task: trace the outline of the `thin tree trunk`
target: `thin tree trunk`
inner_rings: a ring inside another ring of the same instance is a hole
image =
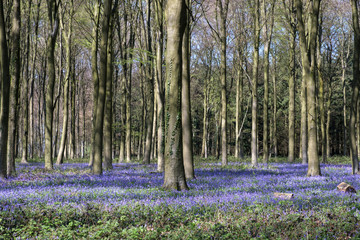
[[[34,117],[35,119],[34,108],[34,91],[35,79],[36,61],[38,41],[33,39],[36,39],[38,35],[39,22],[40,14],[40,10],[41,0],[39,0],[37,6],[35,25],[35,37],[32,38],[32,41],[34,41],[34,45],[33,49],[32,64],[31,82],[30,87],[30,117],[30,128],[29,126],[30,134],[30,145],[31,149],[30,154],[30,158],[33,158],[35,154],[36,132],[35,126],[35,122]]]
[[[70,92],[71,96],[71,117],[70,134],[69,149],[70,155],[70,159],[74,159],[76,155],[76,130],[75,132],[76,126],[76,86],[75,67],[71,75],[71,88]],[[73,62],[74,67],[75,66],[75,62]]]
[[[341,79],[342,83],[343,103],[343,155],[345,156],[348,154],[347,149],[347,143],[348,139],[347,134],[347,112],[346,107],[347,103],[346,96],[346,77],[347,61],[350,55],[350,43],[348,44],[346,56],[345,53],[345,33],[343,33],[343,38],[341,43],[342,45],[341,64],[342,68],[342,72]]]
[[[182,136],[183,154],[183,158],[185,171],[185,175],[187,179],[194,179],[195,177],[194,169],[193,150],[192,128],[191,113],[190,86],[190,55],[191,57],[190,48],[191,50],[190,43],[190,28],[191,0],[185,0],[186,8],[186,25],[183,37],[182,48],[182,81],[181,102],[182,124]]]
[[[105,106],[104,129],[104,169],[107,170],[113,169],[112,162],[112,147],[113,143],[112,138],[112,124],[113,114],[112,110],[113,102],[113,89],[112,91],[113,83],[113,44],[112,35],[113,37],[112,30],[112,20],[110,20],[109,33],[108,47],[107,52],[107,65],[106,88],[106,98]]]
[[[122,79],[121,90],[121,95],[120,106],[121,104],[120,110],[121,118],[120,137],[120,141],[119,158],[119,162],[121,163],[125,161],[125,136],[126,116],[126,81],[125,72],[124,75]]]
[[[152,136],[152,145],[150,157],[150,160],[152,160],[156,158],[156,145],[157,147],[156,141],[156,137],[157,121],[157,101],[156,97],[157,97],[155,93],[157,86],[156,87],[156,82],[155,80],[156,76],[155,76],[154,77],[154,82],[153,80],[154,86],[154,91],[153,89],[154,95],[153,112],[153,119]],[[156,72],[156,70],[154,67],[154,76],[155,74]],[[155,66],[155,64],[153,65]]]
[[[352,12],[352,18],[354,33],[354,41],[353,64],[353,80],[352,85],[353,91],[351,104],[350,115],[349,131],[350,137],[350,144],[352,163],[352,174],[359,174],[359,162],[357,153],[356,138],[355,133],[356,135],[356,123],[357,105],[359,93],[360,77],[360,68],[359,64],[360,50],[360,32],[358,12],[358,0],[351,0]]]
[[[254,18],[254,42],[253,63],[252,86],[252,118],[251,141],[251,163],[253,167],[257,166],[258,148],[257,146],[258,142],[257,118],[257,96],[258,74],[259,54],[260,32],[261,31],[260,24],[260,4],[259,0],[255,0],[255,4],[253,12]]]
[[[270,23],[267,23],[268,19],[266,20],[265,29],[265,34],[264,57],[264,95],[263,118],[263,163],[268,163],[269,153],[268,125],[269,125],[268,115],[269,101],[269,68],[270,70],[269,52],[271,44],[272,36],[274,21],[274,14],[275,0],[272,0],[270,8],[271,8],[270,17]],[[263,1],[264,13],[264,17],[267,18],[266,7],[265,1]]]
[[[273,73],[272,77],[273,81],[273,135],[271,139],[273,139],[274,156],[277,157],[278,153],[277,146],[277,87],[276,74],[277,70],[276,65],[276,52],[274,51],[275,53],[272,59],[273,65]]]
[[[208,138],[207,140],[208,134],[208,125],[209,123],[208,118],[209,106],[208,108],[209,96],[209,87],[210,81],[209,79],[211,75],[211,71],[212,67],[211,68],[212,62],[212,50],[210,56],[210,61],[208,73],[205,77],[204,90],[204,94],[203,113],[203,127],[202,144],[202,148],[201,157],[206,158],[207,158],[208,152]]]
[[[6,38],[6,31],[5,27],[4,16],[3,1],[0,1],[0,51],[1,59],[0,57],[1,73],[1,85],[0,87],[1,91],[0,98],[0,178],[2,179],[7,178],[7,147],[9,115],[9,102],[10,82],[9,63],[8,54],[8,50]]]
[[[94,18],[92,34],[93,39],[91,49],[91,61],[92,75],[94,88],[93,95],[93,102],[94,108],[93,106],[93,111],[92,128],[93,126],[91,141],[91,150],[90,157],[89,166],[93,166],[94,156],[95,134],[95,130],[94,132],[95,127],[96,117],[97,101],[99,93],[99,86],[98,65],[98,53],[99,29],[100,5],[99,0],[95,0],[94,11]]]
[[[163,73],[162,69],[163,55],[163,46],[164,28],[163,24],[164,24],[163,10],[164,4],[163,0],[156,0],[155,3],[156,10],[155,12],[156,16],[157,28],[156,56],[156,76],[157,86],[156,90],[157,98],[157,109],[158,127],[157,131],[158,145],[157,149],[158,151],[158,164],[157,168],[158,172],[164,172],[164,129],[165,125],[164,110],[164,92]]]
[[[296,51],[296,29],[295,20],[292,14],[291,15],[291,23],[290,46],[290,67],[289,90],[289,118],[288,116],[289,124],[289,142],[288,161],[290,162],[294,162],[295,160],[295,89],[296,71],[295,67]]]
[[[243,63],[242,58],[243,60],[243,54],[240,45],[240,39],[238,45],[239,64],[238,77],[238,78],[236,86],[236,105],[235,136],[235,157],[238,158],[243,158],[242,150],[241,137],[242,134],[239,134],[241,126],[241,118],[240,118],[242,114],[243,94]]]
[[[330,132],[331,108],[331,102],[332,92],[331,85],[329,82],[328,97],[326,105],[327,109],[327,114],[326,131],[326,152],[327,158],[329,158],[331,154],[330,143]]]
[[[320,16],[319,34],[318,32],[317,41],[317,69],[319,85],[318,95],[320,118],[321,140],[321,144],[322,162],[325,163],[327,159],[326,141],[326,129],[325,114],[325,110],[324,89],[324,80],[322,72],[322,61],[321,44],[322,38],[321,40],[321,35],[322,21]]]
[[[150,164],[151,150],[153,144],[152,139],[153,124],[154,116],[154,77],[151,64],[146,64],[145,67],[145,72],[147,95],[146,93],[147,99],[147,105],[146,103],[147,108],[146,129],[146,139],[144,159],[144,164]],[[144,38],[147,39],[147,49],[148,53],[145,55],[147,59],[146,59],[148,63],[152,62],[150,55],[152,51],[151,24],[150,20],[151,10],[151,2],[152,1],[148,0],[147,9],[147,36]]]

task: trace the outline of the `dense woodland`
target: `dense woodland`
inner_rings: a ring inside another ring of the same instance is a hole
[[[219,159],[224,167],[228,162],[228,156],[234,156],[240,160],[245,156],[251,156],[252,166],[268,162],[271,157],[286,156],[289,162],[295,162],[298,157],[308,167],[308,176],[321,175],[320,162],[325,163],[331,155],[350,155],[354,174],[359,172],[358,157],[360,153],[360,119],[359,80],[360,34],[357,0],[253,0],[146,0],[8,0],[0,2],[1,103],[0,126],[0,174],[2,178],[16,174],[15,159],[20,157],[23,164],[34,158],[44,158],[46,170],[50,170],[57,164],[62,164],[66,158],[88,158],[94,174],[102,174],[103,169],[112,169],[112,162],[131,162],[135,157],[147,165],[152,160],[157,160],[157,170],[165,173],[164,188],[187,189],[186,179],[194,178],[193,155],[200,155],[205,159],[212,155]]]

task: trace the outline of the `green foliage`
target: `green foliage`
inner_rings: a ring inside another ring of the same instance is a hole
[[[311,214],[303,213],[284,200],[284,204],[280,201],[281,209],[276,206],[261,204],[245,207],[234,207],[231,211],[223,212],[215,206],[205,209],[185,211],[164,206],[159,206],[152,209],[142,205],[138,207],[137,214],[132,214],[131,209],[119,208],[107,211],[96,205],[88,206],[85,212],[80,213],[75,209],[59,206],[58,211],[52,211],[44,205],[44,209],[29,209],[17,210],[13,213],[1,211],[0,228],[0,236],[4,238],[57,239],[77,239],[81,238],[102,239],[121,239],[225,239],[313,239],[317,238],[324,239],[342,239],[359,236],[358,227],[359,216],[353,214],[359,211],[360,205],[354,201],[353,206],[341,206],[330,210],[326,206],[318,209]]]

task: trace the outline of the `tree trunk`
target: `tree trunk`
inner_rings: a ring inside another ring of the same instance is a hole
[[[322,40],[321,37],[322,20],[320,18],[319,32],[317,38],[317,69],[319,85],[318,95],[320,118],[321,139],[321,143],[322,163],[326,163],[327,158],[326,141],[327,143],[326,136],[326,128],[325,115],[324,84],[324,80],[322,72],[322,62],[321,43]]]
[[[119,158],[119,162],[121,163],[125,161],[125,136],[126,116],[126,81],[125,72],[124,75],[122,79],[121,88],[120,112],[121,116],[120,136],[120,141]]]
[[[253,63],[252,86],[252,118],[251,141],[251,163],[253,167],[257,166],[258,149],[257,146],[258,141],[257,118],[257,96],[258,74],[259,54],[260,32],[261,31],[260,24],[260,4],[259,0],[255,0],[255,4],[253,12],[254,20],[254,42]]]
[[[12,55],[11,55],[13,67],[11,73],[13,81],[11,88],[11,102],[12,106],[10,111],[13,112],[9,115],[12,116],[9,125],[10,132],[9,133],[7,171],[8,176],[15,174],[15,151],[17,144],[16,134],[18,125],[19,98],[19,89],[21,69],[20,44],[21,13],[20,9],[21,1],[19,0],[13,0],[13,7],[12,28],[11,32],[12,48]],[[27,81],[27,79],[23,82],[25,83]],[[23,87],[24,91],[26,89]]]
[[[186,24],[185,31],[183,36],[182,51],[182,94],[181,101],[182,123],[182,134],[183,156],[185,172],[186,179],[195,179],[193,156],[193,149],[192,130],[191,111],[190,88],[190,43],[190,24],[191,4],[190,0],[185,0],[186,8]]]
[[[158,147],[157,146],[158,154],[158,159],[157,164],[158,162],[157,168],[158,172],[164,172],[164,129],[165,125],[164,110],[164,87],[162,67],[163,59],[163,27],[164,22],[163,15],[163,8],[164,4],[163,0],[156,0],[155,3],[156,10],[155,12],[156,16],[157,28],[156,56],[156,76],[157,86],[156,90],[157,100],[157,109],[158,127],[157,131]]]
[[[330,147],[330,128],[331,110],[331,101],[332,93],[331,84],[329,83],[328,95],[327,104],[326,102],[327,111],[326,134],[326,152],[327,158],[329,158],[331,154]]]
[[[300,41],[300,46],[302,59],[303,77],[303,81],[306,81],[307,93],[307,105],[308,109],[307,113],[308,133],[308,176],[316,176],[321,175],[319,159],[318,158],[317,134],[316,113],[316,87],[315,80],[316,58],[316,43],[318,31],[318,21],[320,0],[313,0],[309,14],[310,23],[309,28],[310,31],[308,36],[305,35],[305,28],[303,20],[303,9],[301,0],[296,0],[296,4]]]
[[[347,133],[347,112],[346,107],[347,103],[346,96],[346,79],[347,61],[349,57],[350,53],[350,43],[349,43],[347,48],[347,52],[345,54],[345,34],[343,31],[341,43],[342,48],[341,59],[342,72],[341,79],[342,83],[343,103],[343,155],[345,156],[348,154],[347,149],[347,140],[348,142]]]
[[[55,73],[55,55],[56,40],[58,32],[59,27],[58,10],[58,4],[55,0],[47,1],[48,5],[48,13],[50,24],[50,32],[47,41],[47,53],[48,75],[48,79],[46,95],[46,106],[45,129],[45,170],[53,170],[53,158],[52,160],[53,152],[52,144],[53,136],[53,122],[54,100],[54,87],[56,78]]]
[[[104,127],[104,169],[107,170],[113,169],[112,160],[112,147],[113,143],[112,138],[112,127],[113,113],[112,109],[113,103],[113,89],[112,91],[113,85],[113,43],[112,36],[113,38],[112,29],[112,20],[110,20],[109,33],[108,43],[107,56],[107,65],[106,88],[105,106]]]
[[[209,103],[209,86],[210,82],[209,78],[211,77],[212,71],[212,66],[211,68],[212,62],[212,52],[211,50],[210,56],[210,60],[208,72],[205,77],[204,82],[205,80],[204,87],[204,94],[203,113],[203,127],[202,144],[202,148],[201,157],[206,158],[207,158],[208,154],[208,143],[207,139],[208,133],[209,119],[208,115],[209,109],[208,105]]]
[[[131,103],[132,95],[131,97],[132,91],[131,85],[132,79],[132,69],[133,63],[131,62],[128,67],[128,75],[126,79],[126,96],[125,94],[126,102],[126,129],[125,138],[126,156],[126,160],[127,162],[131,162],[131,131],[132,125],[131,121],[132,117],[131,108]],[[130,31],[129,48],[133,50],[135,43],[135,34],[132,25],[130,25]],[[132,59],[132,53],[130,53],[128,57],[130,58],[128,59]]]
[[[238,158],[243,158],[243,154],[242,149],[243,149],[242,138],[241,123],[241,119],[243,108],[243,98],[244,100],[243,91],[243,83],[244,71],[243,66],[244,62],[243,43],[244,37],[242,36],[243,37],[238,37],[237,45],[237,49],[239,61],[238,68],[238,77],[236,85],[236,106],[235,127],[235,157]],[[241,29],[243,26],[243,22],[238,24],[238,29]],[[243,18],[242,21],[244,21]]]
[[[273,73],[272,77],[273,81],[273,132],[272,137],[273,141],[274,155],[276,158],[278,154],[277,141],[277,91],[276,70],[276,52],[274,51],[275,53],[272,59],[273,65]]]
[[[269,126],[268,128],[269,122],[268,118],[269,98],[269,64],[270,66],[269,57],[269,53],[271,44],[272,36],[274,21],[274,14],[275,0],[273,0],[270,7],[271,9],[270,15],[270,19],[266,19],[268,18],[266,10],[266,6],[265,1],[263,1],[264,9],[264,17],[266,18],[265,31],[264,60],[264,95],[263,118],[263,163],[267,164],[269,156],[269,145],[268,132]],[[266,22],[270,20],[270,23]],[[290,138],[289,141],[290,143]]]
[[[152,1],[148,0],[147,11],[147,18],[148,16],[147,23],[147,49],[148,53],[146,55],[146,59],[148,63],[145,68],[146,83],[147,93],[147,102],[146,107],[147,105],[146,134],[146,139],[144,159],[144,164],[150,164],[151,150],[153,142],[152,141],[153,122],[154,118],[154,78],[152,68],[150,63],[152,62],[150,55],[152,52],[151,41],[152,43],[151,34],[150,20],[151,10],[151,2]]]
[[[56,164],[58,165],[63,163],[64,152],[67,139],[67,130],[69,115],[68,107],[69,103],[69,83],[71,75],[72,53],[71,49],[72,41],[72,28],[73,8],[73,2],[71,1],[70,13],[66,32],[64,25],[64,20],[62,14],[60,19],[61,29],[62,29],[66,47],[65,52],[66,50],[66,73],[64,86],[63,115],[63,124],[61,140],[58,154]]]
[[[167,34],[168,38],[167,43],[166,66],[166,73],[168,86],[167,91],[167,103],[166,101],[168,115],[167,126],[167,132],[165,142],[165,166],[163,189],[186,190],[188,189],[186,181],[185,173],[182,155],[182,137],[181,114],[181,90],[182,68],[182,41],[184,32],[186,25],[186,11],[185,0],[169,0],[167,4]]]
[[[2,179],[7,178],[7,147],[9,115],[9,103],[10,83],[9,62],[8,55],[8,51],[5,26],[4,17],[3,1],[0,1],[0,54],[1,56],[0,61],[1,71],[0,102],[0,178]]]
[[[156,158],[157,152],[156,145],[157,147],[156,140],[156,132],[158,123],[157,122],[157,101],[155,91],[156,91],[155,89],[157,88],[155,79],[156,77],[155,75],[153,81],[154,86],[154,90],[153,91],[154,95],[153,112],[153,119],[152,136],[152,144],[150,160],[152,160]],[[154,75],[156,74],[156,70],[154,67]],[[155,66],[155,62],[154,60],[154,65],[152,66]]]
[[[353,64],[353,79],[352,86],[353,90],[351,103],[350,116],[349,130],[350,138],[350,145],[352,161],[352,174],[359,174],[359,163],[357,151],[356,140],[356,127],[355,125],[356,123],[357,105],[359,93],[360,77],[360,68],[359,64],[360,50],[360,32],[358,12],[358,0],[351,0],[352,12],[352,18],[354,33],[354,41]]]
[[[98,46],[99,36],[98,38],[99,30],[99,19],[100,5],[99,0],[95,0],[94,11],[94,20],[93,24],[94,24],[92,32],[92,37],[93,37],[91,49],[91,64],[93,83],[94,87],[93,96],[93,113],[92,126],[93,128],[91,138],[92,143],[92,147],[91,151],[90,156],[89,166],[93,166],[94,156],[95,134],[95,130],[94,132],[95,127],[96,117],[97,101],[99,93],[99,86],[98,65]]]
[[[33,37],[32,40],[34,43],[33,50],[32,55],[33,53],[32,59],[32,63],[31,68],[32,66],[30,89],[30,105],[29,109],[30,121],[29,133],[30,131],[30,149],[31,147],[30,154],[30,158],[33,158],[35,154],[35,150],[36,136],[35,122],[34,117],[35,119],[34,108],[34,91],[35,77],[36,64],[37,48],[38,44],[36,40],[34,42],[35,37]],[[36,15],[34,36],[37,36],[38,36],[39,21],[40,15],[40,9],[41,1],[42,0],[38,1]]]
[[[227,77],[227,73],[226,69],[227,65],[227,31],[226,27],[228,8],[229,4],[229,0],[225,0],[224,5],[221,0],[217,0],[217,8],[219,9],[220,21],[220,31],[219,38],[221,46],[220,55],[221,55],[220,70],[221,92],[221,144],[222,166],[226,166],[228,164],[227,153],[227,95],[226,97],[227,91],[226,81]]]
[[[74,159],[76,156],[76,130],[75,132],[76,126],[76,98],[76,84],[75,71],[75,67],[71,75],[71,92],[70,90],[71,96],[71,123],[70,136],[69,147],[70,155],[70,159]],[[75,66],[75,62],[73,62],[74,67]]]
[[[112,0],[104,0],[104,10],[102,22],[102,36],[100,44],[100,67],[99,86],[99,90],[96,109],[95,124],[95,132],[94,157],[94,161],[92,170],[95,175],[101,175],[103,171],[102,167],[103,143],[103,130],[104,118],[105,102],[105,98],[107,75],[107,59],[108,51],[107,53],[108,45],[109,27],[111,15],[111,10]]]
[[[289,124],[289,142],[288,161],[290,162],[294,162],[295,160],[295,90],[296,70],[295,66],[296,54],[296,28],[294,16],[291,13],[291,21],[290,26],[291,24],[290,45],[290,67],[289,90],[289,118],[288,116]]]

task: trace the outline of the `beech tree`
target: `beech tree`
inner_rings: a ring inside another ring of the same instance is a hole
[[[183,155],[186,179],[191,179],[195,178],[194,168],[193,151],[193,142],[192,137],[193,133],[192,130],[191,111],[190,88],[190,44],[190,30],[191,0],[185,0],[186,8],[186,24],[185,31],[183,36],[182,51],[182,95],[181,99],[182,123],[182,135]]]
[[[92,34],[91,55],[91,64],[93,83],[94,88],[93,93],[93,101],[94,107],[92,123],[93,128],[94,130],[95,128],[96,117],[97,107],[97,101],[99,93],[98,91],[99,89],[98,63],[98,39],[99,29],[100,5],[99,0],[95,0],[94,5],[93,26]],[[92,139],[91,137],[92,144],[92,148],[91,150],[89,166],[93,165],[94,158],[95,144],[95,131],[93,130],[92,133]]]
[[[258,150],[258,128],[257,124],[258,124],[257,118],[258,104],[257,100],[258,96],[257,89],[258,81],[259,59],[260,35],[261,28],[260,27],[260,0],[255,0],[253,8],[253,14],[254,24],[253,28],[254,34],[253,47],[254,45],[253,56],[253,62],[252,83],[251,81],[252,87],[252,117],[251,140],[251,162],[252,166],[257,166]]]
[[[7,178],[7,150],[8,134],[9,112],[9,104],[10,82],[9,64],[8,53],[8,49],[6,37],[6,31],[4,18],[4,14],[3,1],[0,1],[0,56],[1,54],[0,61],[1,70],[0,87],[0,133],[0,178],[2,179]]]
[[[166,8],[167,25],[166,66],[166,80],[168,85],[167,90],[167,100],[166,105],[168,116],[166,125],[165,152],[165,161],[164,182],[163,187],[164,189],[187,190],[188,188],[186,180],[182,154],[182,135],[181,112],[181,90],[182,68],[182,51],[183,37],[186,25],[186,9],[185,0],[168,0]]]
[[[59,2],[55,0],[48,0],[47,3],[49,23],[49,31],[47,39],[47,54],[48,74],[48,78],[46,94],[46,103],[45,138],[45,169],[49,170],[53,170],[53,159],[52,161],[53,153],[52,141],[53,139],[53,123],[54,101],[54,90],[56,74],[55,67],[55,55],[56,39],[58,34],[59,26],[59,15],[58,10],[59,6]]]
[[[17,129],[19,114],[19,107],[20,103],[19,99],[20,97],[19,92],[20,78],[21,72],[20,39],[21,17],[21,0],[14,0],[13,3],[13,8],[12,27],[11,34],[12,52],[11,59],[13,66],[11,73],[12,77],[12,90],[10,95],[12,105],[11,109],[12,115],[9,126],[10,130],[8,148],[7,173],[9,175],[15,174],[15,152],[17,144],[16,145],[17,135]],[[25,90],[25,86],[23,89]],[[30,3],[31,6],[31,0]]]
[[[70,5],[70,15],[68,25],[64,25],[64,13],[60,17],[60,21],[61,29],[63,32],[62,36],[63,36],[65,41],[66,61],[66,73],[64,81],[63,100],[64,98],[63,109],[63,125],[61,138],[60,147],[58,152],[56,164],[62,164],[64,155],[65,146],[67,138],[67,133],[69,114],[68,105],[69,107],[69,93],[70,87],[69,89],[70,83],[69,85],[71,75],[72,53],[71,49],[72,39],[72,31],[73,25],[72,27],[73,9],[73,0],[71,0]]]
[[[296,35],[297,37],[296,22],[295,9],[294,0],[287,1],[283,0],[283,4],[286,12],[285,16],[287,21],[289,25],[290,59],[289,70],[290,74],[289,83],[289,115],[288,113],[289,128],[288,139],[289,137],[288,154],[288,162],[295,162],[295,93],[296,71]]]
[[[316,86],[315,82],[316,60],[316,46],[318,30],[319,20],[318,22],[320,4],[320,0],[316,0],[310,1],[310,8],[308,14],[309,20],[308,33],[306,36],[306,30],[303,18],[303,2],[300,0],[296,0],[295,4],[297,12],[298,28],[300,39],[300,45],[302,65],[302,81],[306,81],[307,99],[307,104],[308,144],[308,169],[307,176],[316,176],[321,175],[320,164],[318,157],[317,129],[316,110]]]
[[[154,7],[155,5],[156,38],[156,89],[155,89],[157,104],[157,116],[158,122],[157,135],[158,147],[157,145],[158,154],[157,169],[160,173],[164,171],[164,135],[165,119],[164,114],[165,94],[162,65],[163,63],[163,49],[164,27],[164,15],[163,17],[164,1],[162,0],[155,0]]]
[[[359,164],[357,148],[356,143],[356,116],[358,109],[359,88],[360,82],[360,65],[359,67],[360,61],[360,32],[358,10],[358,0],[351,0],[352,16],[352,20],[354,32],[354,38],[353,42],[354,46],[353,59],[353,79],[352,86],[353,90],[351,102],[350,117],[349,129],[350,139],[350,144],[352,163],[352,174],[359,174]]]
[[[272,39],[274,20],[274,12],[275,4],[276,0],[271,0],[268,13],[267,9],[267,5],[265,0],[263,0],[263,14],[265,19],[264,30],[264,88],[264,95],[263,118],[263,162],[266,163],[268,162],[269,154],[269,145],[268,132],[269,126],[268,128],[269,122],[268,118],[269,98],[269,88],[270,58],[269,60],[270,52],[270,48]]]
[[[99,83],[98,96],[97,100],[96,107],[95,127],[93,131],[95,131],[94,152],[94,161],[92,169],[93,173],[97,175],[101,175],[103,170],[102,169],[103,143],[103,129],[104,117],[106,89],[107,73],[108,47],[109,27],[110,23],[111,13],[112,0],[104,0],[104,10],[102,22],[102,36],[100,44],[100,70]]]

